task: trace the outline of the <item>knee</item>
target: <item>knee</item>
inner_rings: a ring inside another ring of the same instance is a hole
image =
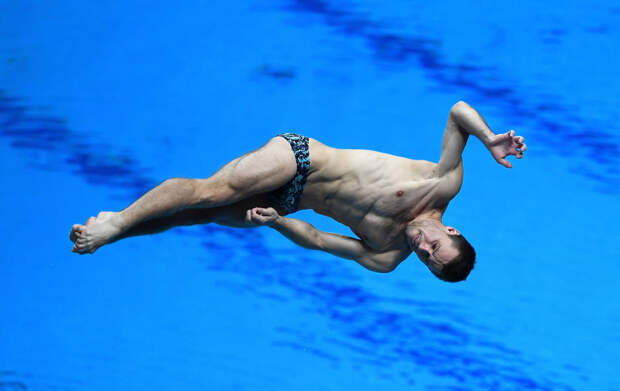
[[[163,181],[161,186],[165,187],[170,191],[177,193],[184,194],[189,194],[193,193],[196,189],[195,180],[186,178],[175,177],[173,178],[169,178]]]
[[[177,177],[172,177],[174,178],[169,178],[163,181],[161,185],[164,185],[169,187],[180,188],[186,188],[190,185],[193,180],[192,179]]]

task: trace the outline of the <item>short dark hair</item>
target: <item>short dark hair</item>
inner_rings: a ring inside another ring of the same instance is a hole
[[[445,264],[437,277],[444,281],[451,282],[457,282],[465,280],[473,268],[474,267],[476,254],[474,249],[468,241],[461,235],[452,235],[451,237],[453,246],[459,251],[459,254],[451,261],[447,264]]]

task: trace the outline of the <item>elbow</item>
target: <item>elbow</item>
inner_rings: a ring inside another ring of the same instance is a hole
[[[328,251],[327,249],[327,245],[323,236],[318,232],[315,232],[311,235],[311,239],[306,243],[305,248],[313,250]]]
[[[374,271],[381,273],[389,273],[393,271],[397,268],[398,264],[397,262],[391,262],[389,263],[385,263],[377,264],[374,269]]]
[[[389,273],[393,271],[397,268],[398,264],[399,263],[394,262],[386,265],[385,265],[383,273]]]
[[[467,103],[462,100],[460,100],[455,104],[453,105],[450,111],[450,114],[459,114],[470,107]]]

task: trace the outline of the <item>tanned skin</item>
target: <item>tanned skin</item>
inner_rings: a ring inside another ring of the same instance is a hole
[[[92,253],[102,246],[127,237],[160,232],[176,226],[213,223],[242,228],[266,225],[272,227],[297,244],[306,248],[321,250],[346,259],[353,259],[368,269],[378,272],[390,272],[413,252],[435,274],[459,253],[450,243],[452,235],[460,235],[459,231],[442,223],[442,217],[449,203],[460,190],[463,178],[462,153],[470,134],[476,136],[487,148],[496,162],[508,168],[513,167],[505,158],[511,154],[520,159],[527,148],[522,137],[516,136],[514,130],[501,134],[494,134],[479,113],[465,102],[459,101],[450,109],[442,144],[441,158],[437,163],[406,158],[369,150],[332,148],[314,139],[309,140],[310,168],[299,209],[311,209],[320,214],[328,216],[349,227],[357,238],[324,232],[301,220],[288,217],[270,200],[268,193],[288,183],[296,173],[296,162],[290,144],[282,137],[274,137],[263,146],[228,163],[213,175],[205,179],[172,178],[165,181],[119,212],[102,212],[96,217],[90,217],[84,225],[74,224],[69,237],[74,243],[72,251],[82,254]]]

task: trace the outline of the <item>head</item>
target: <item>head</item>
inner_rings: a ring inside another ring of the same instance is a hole
[[[453,227],[443,225],[440,221],[433,219],[417,219],[408,225],[406,232],[408,242],[411,248],[433,274],[444,281],[455,282],[465,280],[468,275],[473,268],[475,261],[475,251],[466,239]]]

